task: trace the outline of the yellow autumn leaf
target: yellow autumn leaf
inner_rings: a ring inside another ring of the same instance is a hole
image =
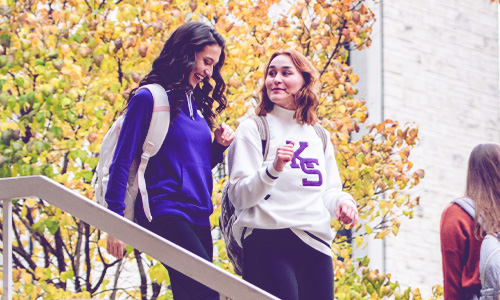
[[[23,273],[22,271],[21,277],[25,284],[30,284],[32,281],[33,276],[30,274],[24,271]]]
[[[27,198],[26,201],[28,207],[34,207],[36,204],[38,200],[35,198]]]
[[[353,73],[352,73],[348,75],[349,79],[353,85],[354,84],[355,84],[359,82],[359,76]]]
[[[337,88],[335,88],[334,93],[335,98],[338,99],[342,96],[344,92],[343,89]]]
[[[361,247],[363,245],[363,241],[364,241],[363,237],[358,235],[358,236],[355,237],[355,241],[356,247],[357,248]]]
[[[399,227],[397,226],[392,226],[391,228],[391,232],[395,235],[393,236],[397,236],[397,235],[399,231]]]

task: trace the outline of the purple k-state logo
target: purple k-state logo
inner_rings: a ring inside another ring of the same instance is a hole
[[[300,156],[304,150],[308,147],[308,142],[299,142],[299,148],[295,151],[292,159],[290,164],[291,168],[299,168],[305,173],[311,175],[318,175],[318,181],[312,181],[305,178],[302,179],[303,186],[321,186],[323,181],[321,171],[314,169],[315,165],[319,166],[318,159],[310,158],[304,158]],[[287,144],[291,142],[287,141]]]

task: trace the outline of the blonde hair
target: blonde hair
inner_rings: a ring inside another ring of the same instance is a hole
[[[297,107],[294,116],[295,119],[302,123],[313,125],[318,121],[317,111],[316,111],[319,104],[318,73],[312,64],[304,55],[293,49],[289,49],[287,50],[280,50],[273,53],[265,68],[265,77],[267,77],[270,65],[274,58],[280,55],[286,55],[290,57],[294,65],[301,74],[305,82],[304,85],[295,96],[295,103]],[[272,111],[274,107],[274,103],[269,99],[266,86],[264,84],[260,91],[260,101],[256,109],[256,115],[263,116]]]
[[[478,238],[484,236],[484,234],[495,234],[500,232],[500,144],[478,144],[472,151],[469,159],[466,186],[465,196],[473,200],[476,212],[474,220],[474,224],[476,229],[476,235]]]

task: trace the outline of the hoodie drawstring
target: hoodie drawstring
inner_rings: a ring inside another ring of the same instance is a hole
[[[186,92],[187,99],[188,101],[188,105],[190,116],[190,117],[193,121],[195,119],[194,117],[192,103],[192,91],[188,92]]]

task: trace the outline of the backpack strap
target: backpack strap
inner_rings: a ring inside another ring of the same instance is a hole
[[[321,139],[323,144],[323,151],[326,152],[326,149],[328,141],[328,137],[323,127],[318,123],[316,123],[313,127],[315,130],[317,134]]]
[[[255,116],[251,118],[256,122],[257,126],[260,136],[262,144],[262,148],[263,160],[265,161],[267,158],[268,153],[269,149],[269,143],[267,143],[267,142],[269,138],[269,126],[265,117],[263,116]]]
[[[469,198],[460,198],[452,201],[452,203],[456,203],[458,205],[471,216],[472,219],[476,218],[475,217],[475,213],[474,202]]]
[[[151,93],[153,97],[154,103],[153,111],[149,128],[143,146],[143,150],[138,168],[136,179],[142,199],[144,212],[150,222],[152,218],[149,206],[149,202],[144,175],[150,157],[156,155],[162,145],[168,131],[170,120],[170,108],[167,94],[163,87],[157,84],[150,84],[141,87],[138,89],[148,89]]]

